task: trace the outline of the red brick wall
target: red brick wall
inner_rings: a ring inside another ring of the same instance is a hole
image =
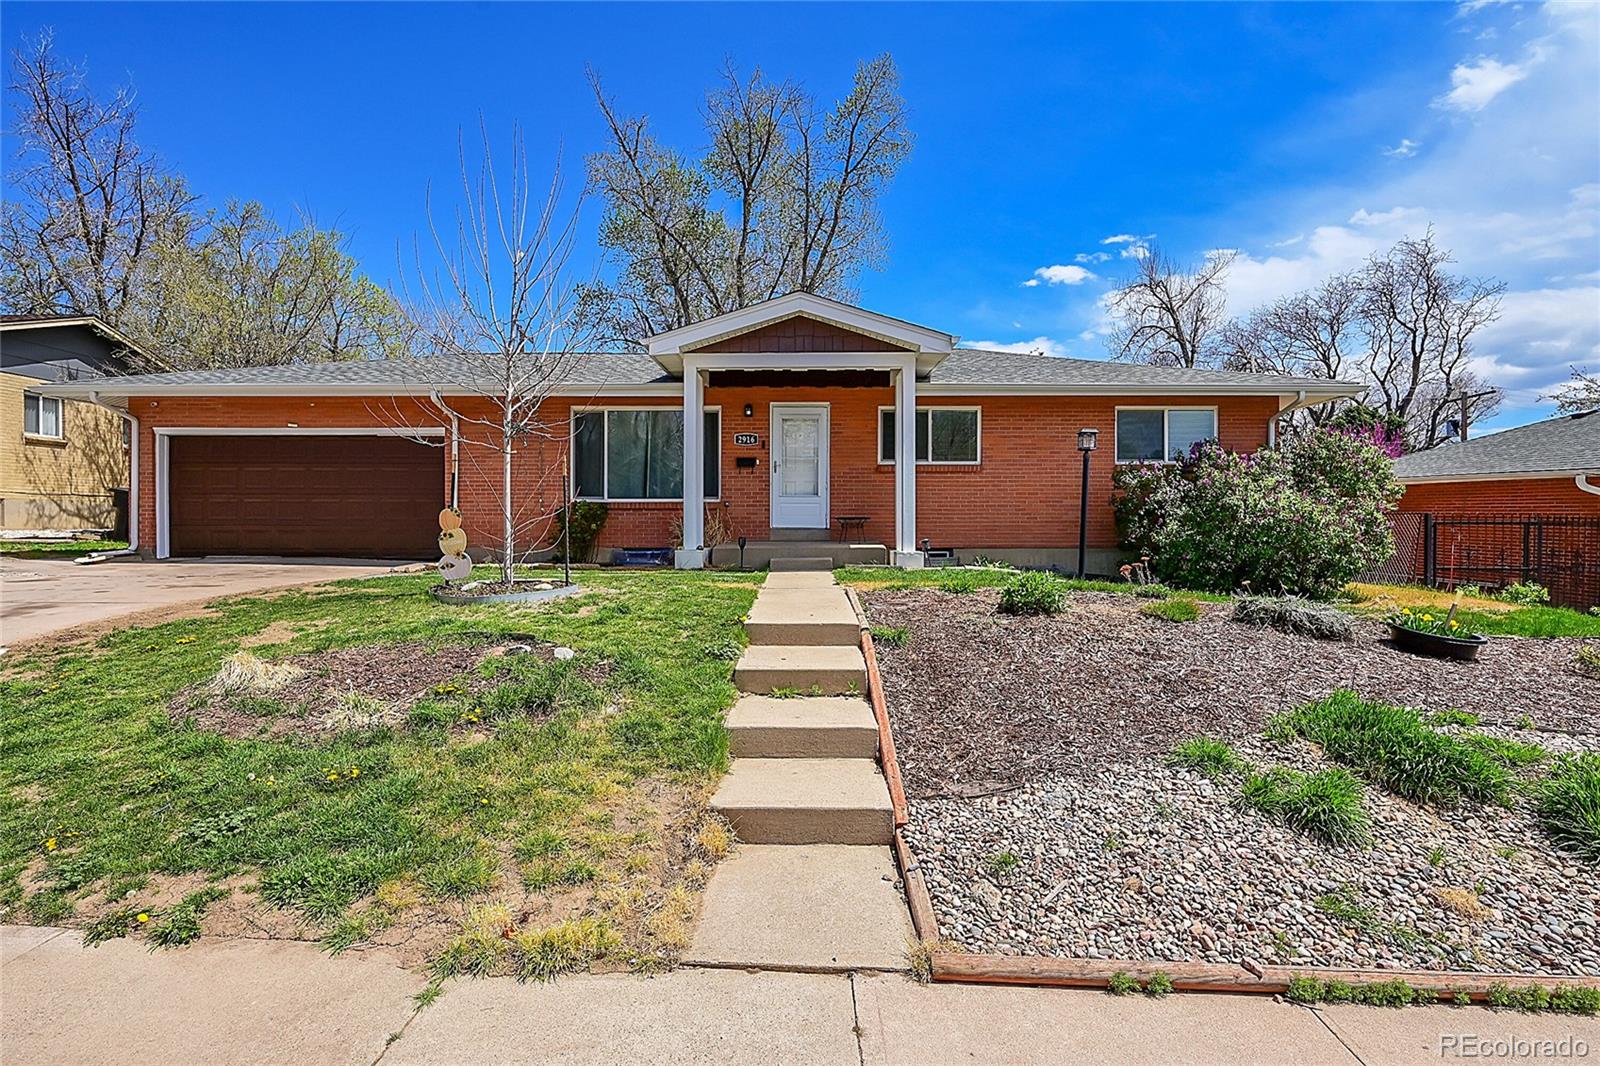
[[[1580,491],[1571,477],[1453,482],[1425,482],[1408,485],[1398,507],[1399,511],[1462,514],[1567,514],[1600,515],[1600,496]]]
[[[921,465],[918,469],[918,536],[941,548],[1063,548],[1076,543],[1080,460],[1075,433],[1084,426],[1100,429],[1099,449],[1091,457],[1089,543],[1097,548],[1115,546],[1110,477],[1114,463],[1114,411],[1118,405],[1156,406],[1216,403],[1222,444],[1233,450],[1253,450],[1266,442],[1268,422],[1278,408],[1275,398],[955,397],[921,397],[920,406],[978,406],[982,410],[979,466]],[[770,405],[774,402],[830,404],[831,512],[868,515],[867,540],[891,544],[894,530],[894,466],[877,463],[877,409],[894,404],[892,388],[753,388],[707,388],[706,404],[722,407],[721,496],[735,534],[765,540],[769,531]],[[425,399],[169,397],[131,402],[130,411],[140,419],[140,544],[155,547],[154,428],[173,426],[226,427],[311,427],[448,426],[448,419]],[[543,516],[558,508],[562,497],[560,469],[568,441],[565,425],[572,403],[562,398],[545,405],[548,433],[527,443],[513,469],[523,543],[544,540],[551,529]],[[500,461],[496,449],[462,441],[460,498],[470,544],[477,548],[498,542]],[[680,502],[612,503],[601,546],[670,547]],[[672,397],[596,401],[588,406],[680,406]],[[486,401],[450,400],[465,416],[489,415]],[[760,434],[760,447],[735,447],[732,436],[742,431]],[[762,461],[755,469],[737,469],[735,457],[754,454]],[[449,458],[440,503],[448,498]],[[468,426],[462,436],[481,437],[484,431]]]

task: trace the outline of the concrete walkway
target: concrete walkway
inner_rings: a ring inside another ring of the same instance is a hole
[[[1581,1041],[1589,1057],[1600,1056],[1600,1020],[1440,1007],[1399,1010],[1347,1007],[1310,1010],[1259,998],[1180,994],[1159,1001],[1088,991],[916,984],[899,975],[764,973],[686,968],[655,977],[624,975],[576,976],[541,985],[497,979],[455,981],[434,1005],[418,1011],[410,1000],[425,982],[376,952],[331,958],[310,943],[206,940],[183,949],[153,952],[126,940],[84,949],[76,932],[0,926],[0,1060],[10,1066],[191,1063],[302,1066],[369,1064],[400,1066],[513,1063],[810,1064],[869,1066],[893,1063],[1074,1064],[1292,1063],[1383,1066],[1471,1057],[1486,1062],[1539,1061],[1535,1056],[1466,1052],[1518,1040]]]
[[[865,698],[866,674],[858,622],[846,595],[828,571],[771,572],[745,621],[750,644],[734,670],[734,681],[744,694],[727,715],[732,766],[710,805],[730,821],[741,844],[716,870],[709,884],[699,924],[684,960],[697,965],[817,972],[904,969],[912,930],[892,856],[893,812],[886,782],[877,762],[878,740],[875,717]]]
[[[87,636],[113,622],[139,621],[127,618],[157,609],[171,610],[183,604],[204,602],[223,596],[386,573],[399,563],[385,561],[260,559],[247,561],[179,560],[148,562],[130,558],[83,566],[66,559],[21,559],[0,555],[0,646],[15,646],[47,635],[70,636],[69,630],[80,630]]]

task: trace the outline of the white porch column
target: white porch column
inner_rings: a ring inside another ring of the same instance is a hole
[[[706,552],[702,548],[704,537],[704,443],[703,388],[699,366],[685,357],[683,372],[684,447],[683,464],[683,542],[675,553],[675,566],[679,569],[704,569]]]
[[[918,549],[916,533],[916,365],[913,359],[907,359],[896,375],[896,404],[895,409],[896,439],[896,528],[894,565],[906,568],[921,568],[925,563],[925,555]]]

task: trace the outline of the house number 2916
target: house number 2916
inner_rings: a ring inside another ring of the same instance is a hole
[[[736,433],[733,438],[735,445],[742,446],[755,446],[759,444],[759,435],[755,433]]]

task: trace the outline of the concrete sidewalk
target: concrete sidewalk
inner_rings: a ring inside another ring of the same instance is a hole
[[[1448,1008],[1394,1010],[1350,1007],[1311,1010],[1258,998],[1179,994],[1160,1001],[1088,991],[917,984],[897,975],[834,975],[683,969],[659,976],[577,976],[542,985],[499,979],[454,981],[435,1005],[418,1011],[411,1002],[423,979],[375,953],[330,958],[311,944],[261,940],[205,941],[185,949],[153,952],[126,940],[84,949],[76,932],[0,926],[0,1059],[10,1066],[170,1063],[412,1066],[465,1063],[782,1063],[863,1066],[896,1063],[1121,1064],[1292,1063],[1382,1066],[1470,1057],[1478,1061],[1535,1061],[1481,1050],[1531,1040],[1569,1041],[1567,1057],[1580,1062],[1576,1041],[1600,1057],[1600,1020]]]

